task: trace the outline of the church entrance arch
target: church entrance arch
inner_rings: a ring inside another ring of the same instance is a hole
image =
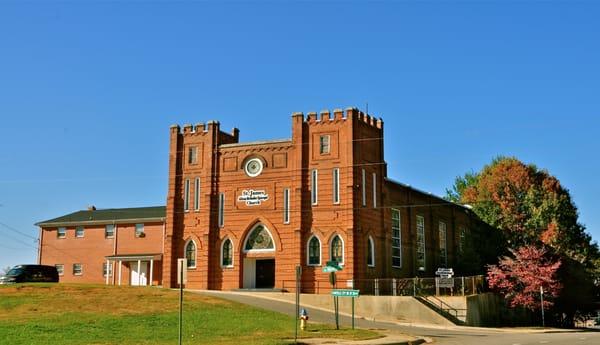
[[[276,266],[275,257],[276,244],[269,230],[263,223],[258,223],[249,231],[243,243],[242,251],[243,259],[243,287],[250,289],[272,289],[275,285],[275,270]]]

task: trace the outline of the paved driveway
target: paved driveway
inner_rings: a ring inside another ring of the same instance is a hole
[[[372,321],[357,318],[354,324],[358,327],[370,329],[390,329],[414,336],[432,338],[436,344],[461,345],[481,344],[488,345],[537,345],[541,344],[572,345],[600,345],[600,332],[585,332],[565,330],[559,330],[544,332],[528,330],[510,329],[503,330],[465,327],[439,328],[432,328],[417,326],[400,325],[395,323]],[[261,298],[254,294],[247,294],[206,291],[200,293],[286,314],[295,316],[295,305],[291,303]],[[331,324],[335,323],[333,313],[326,311],[307,308],[312,321]],[[351,318],[340,314],[340,321],[343,326],[351,326]]]

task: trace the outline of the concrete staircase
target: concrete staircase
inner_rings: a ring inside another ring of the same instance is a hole
[[[418,296],[414,298],[424,305],[433,310],[454,324],[459,325],[466,325],[467,313],[466,297],[431,296]]]

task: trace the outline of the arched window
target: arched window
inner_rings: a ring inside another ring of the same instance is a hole
[[[244,251],[273,251],[275,248],[274,242],[271,235],[266,227],[261,224],[259,224],[250,232],[246,239],[244,247]]]
[[[371,236],[368,237],[367,246],[367,263],[369,267],[374,267],[375,265],[375,251],[374,242]]]
[[[222,246],[221,257],[221,263],[222,267],[233,267],[233,247],[231,239],[227,239],[223,242]]]
[[[193,240],[189,240],[185,246],[185,256],[187,260],[187,268],[196,268],[196,245]]]
[[[344,263],[344,245],[342,240],[340,236],[336,234],[331,241],[330,250],[330,257],[332,261],[336,261],[339,265]]]
[[[321,265],[321,243],[319,239],[315,236],[314,235],[309,239],[308,244],[308,265],[312,265],[316,266]]]

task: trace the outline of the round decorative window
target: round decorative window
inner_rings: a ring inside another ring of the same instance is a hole
[[[263,169],[263,161],[258,158],[252,158],[246,162],[244,169],[246,174],[250,177],[255,177],[261,174],[261,173]]]

